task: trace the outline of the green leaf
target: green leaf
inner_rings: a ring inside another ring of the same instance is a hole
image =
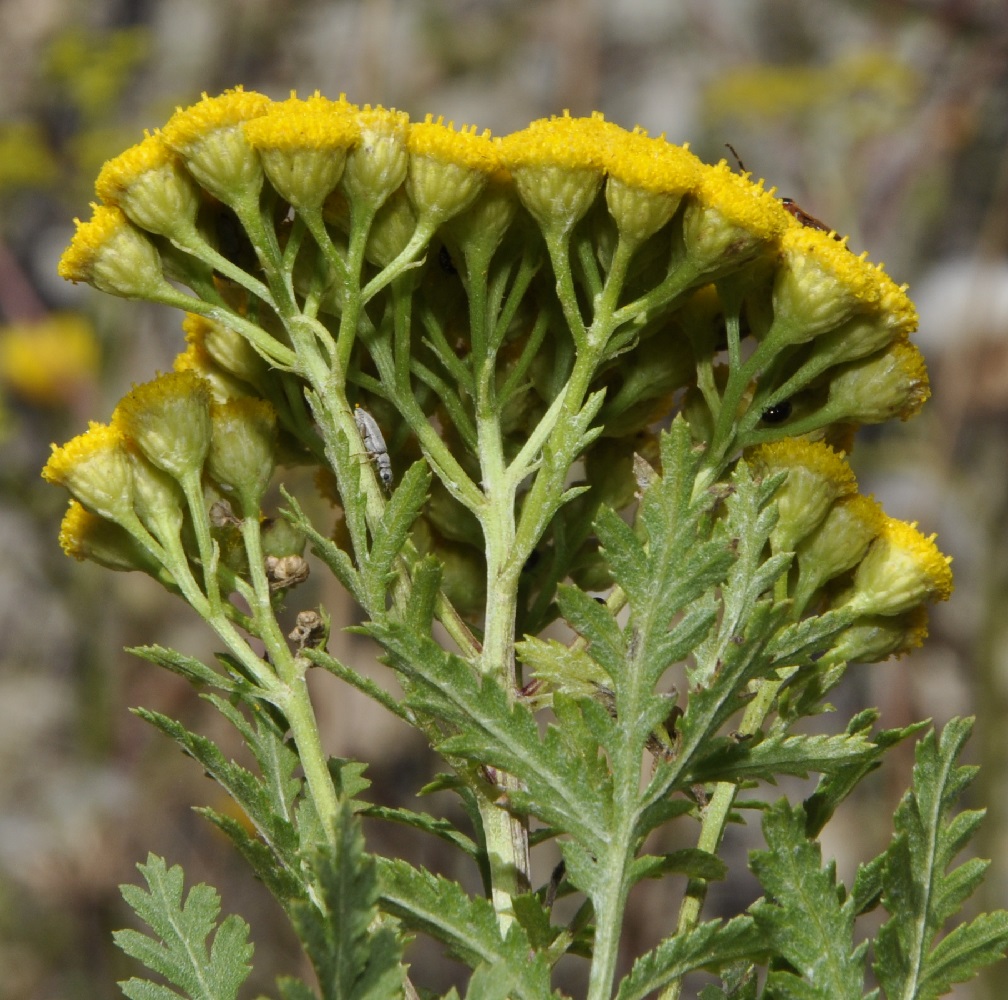
[[[459,849],[474,859],[477,854],[477,847],[473,840],[461,832],[447,819],[435,817],[427,813],[400,808],[373,805],[369,805],[360,810],[360,815],[367,818],[384,820],[417,830],[431,834]]]
[[[864,980],[864,947],[853,947],[854,906],[851,898],[840,904],[833,863],[822,869],[819,845],[805,836],[806,817],[801,807],[793,808],[784,800],[771,808],[764,816],[763,831],[768,850],[751,853],[750,866],[768,896],[754,905],[750,911],[775,952],[792,968],[771,970],[766,988],[769,996],[813,998],[820,1000],[862,1000]]]
[[[650,952],[637,959],[628,975],[620,982],[616,996],[617,1000],[643,1000],[694,970],[703,969],[717,971],[740,961],[753,962],[766,952],[766,944],[758,927],[750,917],[738,917],[725,924],[720,921],[712,921],[696,926],[690,931],[667,939]]]
[[[396,916],[410,929],[422,932],[443,943],[451,956],[473,969],[483,966],[509,969],[514,978],[511,995],[517,1000],[539,1000],[550,995],[549,970],[541,953],[534,951],[522,926],[517,923],[513,924],[506,938],[502,938],[495,912],[490,902],[482,897],[471,897],[455,882],[411,866],[405,861],[380,859],[382,909]]]
[[[221,899],[213,888],[202,883],[192,887],[183,903],[184,874],[180,866],[167,867],[163,859],[150,853],[146,864],[137,865],[150,891],[134,885],[120,885],[123,898],[154,933],[150,935],[133,930],[118,930],[113,935],[117,946],[182,991],[181,995],[192,1000],[233,1000],[251,970],[249,963],[254,948],[248,941],[248,925],[238,916],[230,915],[217,925]],[[162,1000],[179,994],[151,981],[134,978],[119,984],[125,995],[133,1000]],[[208,951],[207,940],[213,931],[213,940]]]
[[[274,857],[274,864],[282,868],[300,885],[299,837],[294,823],[292,787],[289,770],[286,781],[277,774],[272,786],[257,779],[251,772],[226,759],[215,744],[207,738],[191,732],[175,720],[156,712],[140,708],[134,710],[136,714],[175,740],[183,750],[201,764],[208,774],[224,788],[243,810]],[[218,822],[214,813],[208,817],[227,832],[258,871],[262,863],[246,851],[242,840],[233,836],[234,828]],[[266,883],[276,892],[290,893],[290,881],[277,875],[277,879]],[[267,726],[268,715],[260,716],[260,726]],[[284,896],[277,896],[281,903],[286,903]]]
[[[380,525],[375,529],[370,550],[363,558],[359,558],[363,585],[372,596],[375,609],[384,607],[384,603],[378,603],[378,595],[384,596],[385,590],[393,574],[393,564],[402,552],[412,527],[428,495],[431,473],[425,461],[417,461],[405,473],[386,506]]]
[[[195,686],[205,685],[230,692],[240,690],[233,680],[224,676],[197,659],[174,650],[157,645],[130,647],[127,652],[183,677]]]
[[[709,752],[700,755],[684,777],[691,783],[756,779],[771,781],[778,775],[784,774],[805,777],[811,772],[834,773],[857,766],[867,769],[867,763],[877,760],[878,748],[860,735],[844,735],[788,736],[778,734],[764,739],[739,742],[729,739],[712,742]]]
[[[953,858],[967,845],[983,816],[978,810],[951,815],[956,801],[973,779],[977,768],[957,765],[957,759],[972,729],[972,719],[952,719],[938,739],[933,731],[918,742],[912,785],[897,810],[894,822],[895,836],[885,855],[882,905],[892,916],[878,932],[875,971],[887,996],[910,1000],[931,1000],[946,993],[952,984],[970,979],[984,966],[1003,957],[1008,943],[1008,912],[996,911],[954,928],[935,946],[936,938],[980,883],[988,863],[975,859],[950,869]]]
[[[583,839],[590,852],[603,856],[608,842],[605,821],[611,794],[611,780],[594,735],[576,708],[567,707],[566,726],[550,726],[542,737],[535,716],[520,702],[510,703],[506,692],[493,678],[478,678],[466,662],[443,649],[429,637],[419,636],[393,622],[364,626],[386,649],[391,663],[408,681],[407,703],[417,712],[456,732],[437,746],[441,754],[464,757],[477,765],[490,764],[520,779],[527,791],[512,793],[512,807],[532,813],[549,825]],[[578,704],[590,712],[593,702],[582,702]]]
[[[377,923],[379,890],[376,859],[366,853],[359,821],[346,802],[338,810],[331,841],[320,848],[312,858],[312,864],[317,902],[304,900],[291,907],[292,920],[321,983],[323,1000],[382,1000],[401,995],[405,972],[401,963],[402,942],[393,926]]]
[[[885,752],[891,747],[922,729],[927,723],[915,723],[903,728],[881,731],[873,737],[874,752],[825,773],[814,793],[803,802],[807,818],[807,834],[815,837],[825,826],[838,806],[865,776],[878,767]],[[860,713],[851,720],[846,731],[849,736],[867,735],[878,716],[878,710],[870,709]]]

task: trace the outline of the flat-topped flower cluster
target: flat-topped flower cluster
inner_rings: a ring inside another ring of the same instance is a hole
[[[488,587],[516,586],[520,626],[535,630],[550,618],[555,587],[565,578],[604,588],[608,579],[589,525],[600,502],[624,509],[635,501],[634,454],[657,462],[657,430],[679,413],[706,454],[697,490],[722,482],[741,453],[764,473],[786,472],[773,547],[797,553],[791,587],[797,613],[851,601],[873,625],[900,623],[844,654],[879,657],[917,644],[923,633],[920,606],[951,591],[948,561],[915,529],[896,525],[856,491],[844,458],[857,425],[913,415],[930,391],[922,359],[909,339],[918,319],[905,290],[834,234],[804,225],[767,189],[725,164],[705,165],[688,148],[614,125],[601,116],[549,118],[505,137],[319,95],[276,101],[240,88],[177,111],[164,126],[104,166],[96,183],[99,202],[61,259],[60,274],[118,295],[172,304],[187,311],[188,346],[171,374],[135,391],[127,411],[54,452],[44,474],[76,496],[62,534],[66,551],[117,566],[164,570],[164,532],[200,541],[188,558],[208,575],[231,574],[199,589],[232,591],[248,559],[220,560],[207,533],[185,529],[181,515],[154,532],[151,519],[165,503],[182,512],[182,494],[171,485],[135,487],[136,478],[169,476],[183,485],[194,520],[215,500],[237,500],[237,519],[256,517],[279,454],[326,468],[330,494],[344,502],[362,481],[373,519],[387,500],[353,424],[354,405],[364,405],[384,429],[395,467],[422,456],[437,476],[409,543],[443,562],[444,592],[464,616],[482,618]],[[508,510],[507,551],[487,560],[487,534],[502,506]],[[166,426],[155,442],[141,438],[147,406]],[[349,549],[367,547],[366,528],[347,523]],[[116,552],[96,516],[125,529]]]

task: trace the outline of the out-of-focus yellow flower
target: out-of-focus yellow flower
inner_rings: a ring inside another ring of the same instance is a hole
[[[41,320],[16,324],[0,329],[0,378],[8,388],[31,402],[45,406],[65,405],[78,388],[93,384],[97,376],[100,352],[93,328],[87,319],[76,313],[48,314]]]
[[[0,124],[0,192],[14,188],[25,187],[41,188],[55,183],[60,175],[56,159],[49,148],[41,128],[30,122],[9,122]]]

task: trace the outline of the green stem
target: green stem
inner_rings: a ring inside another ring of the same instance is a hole
[[[697,846],[701,850],[716,856],[739,787],[731,782],[718,782],[705,808]],[[793,673],[792,669],[780,672],[776,680],[764,679],[757,684],[755,695],[748,705],[737,729],[738,736],[744,739],[756,734],[774,706],[780,690]],[[684,934],[696,926],[706,896],[708,881],[692,877],[688,882],[684,898],[680,908],[677,934]],[[660,995],[659,1000],[678,1000],[681,992],[681,979],[669,985]],[[787,595],[787,580],[785,575],[775,584],[775,600],[785,599]]]

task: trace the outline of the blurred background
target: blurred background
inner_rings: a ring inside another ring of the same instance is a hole
[[[0,998],[116,998],[116,981],[136,971],[112,947],[110,931],[130,921],[117,889],[151,849],[220,888],[225,912],[239,911],[252,924],[256,970],[244,996],[272,992],[276,974],[305,972],[279,910],[215,830],[190,811],[193,803],[227,807],[197,767],[126,710],[144,704],[228,742],[231,735],[186,685],[123,653],[124,647],[152,641],[209,657],[214,647],[200,622],[146,580],[71,562],[56,545],[65,497],[38,479],[49,448],[107,417],[129,385],[168,368],[183,345],[179,315],[60,283],[54,268],[78,215],[86,217],[98,168],[185,104],[239,83],[281,99],[292,90],[395,106],[505,133],[563,108],[664,134],[715,163],[732,143],[750,171],[849,238],[910,290],[921,311],[920,345],[929,361],[934,397],[916,421],[861,434],[852,459],[864,492],[873,492],[892,515],[917,520],[955,560],[957,588],[950,603],[934,610],[929,643],[907,660],[850,671],[835,699],[844,719],[860,705],[880,705],[883,726],[976,713],[970,759],[984,766],[968,800],[989,808],[978,851],[994,860],[979,906],[1008,906],[1008,203],[1008,4],[997,0],[293,0],[0,0],[0,566],[0,841]],[[377,799],[408,801],[433,768],[403,728],[372,714],[330,677],[314,678],[328,750],[370,761]],[[823,841],[845,878],[887,844],[893,811],[908,781],[913,750],[900,748],[844,808]],[[626,935],[628,955],[649,946],[675,915],[678,898],[642,896]],[[446,990],[458,972],[419,950],[412,957],[419,981]],[[712,896],[712,912],[747,905],[754,885],[739,883]],[[316,598],[347,621],[350,611],[330,584],[315,579]],[[1003,970],[987,983],[959,987],[956,997],[1003,996]],[[374,658],[365,643],[340,636],[335,653],[357,663]],[[473,883],[451,860],[417,853],[410,858]],[[374,850],[399,850],[394,831],[367,830]]]

